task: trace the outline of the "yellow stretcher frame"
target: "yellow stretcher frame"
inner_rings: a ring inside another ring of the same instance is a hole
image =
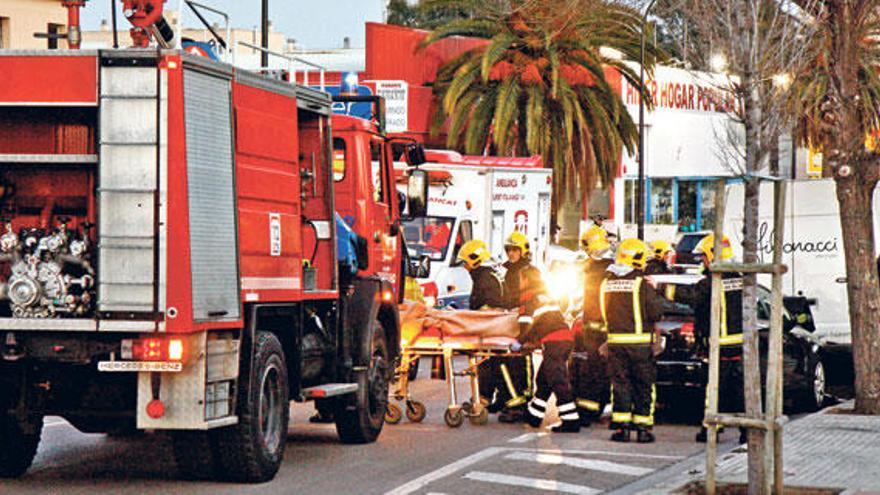
[[[421,422],[426,415],[426,408],[422,403],[413,399],[409,385],[409,371],[412,366],[416,366],[420,358],[441,356],[444,362],[448,399],[448,403],[444,416],[444,420],[448,427],[459,428],[467,417],[472,425],[484,425],[488,423],[488,414],[487,405],[480,397],[479,386],[478,367],[487,360],[494,357],[512,357],[524,355],[510,350],[510,344],[501,343],[499,338],[494,337],[483,340],[460,342],[436,339],[436,346],[429,342],[421,343],[417,340],[410,345],[405,345],[401,352],[400,362],[396,369],[398,381],[397,389],[392,394],[392,399],[405,404],[407,418],[413,422]],[[455,378],[461,376],[468,377],[471,399],[459,404]],[[403,412],[399,406],[389,402],[385,418],[386,422],[396,425],[402,418]],[[454,356],[467,356],[467,366],[461,370],[455,371]],[[509,339],[511,343],[515,340]]]

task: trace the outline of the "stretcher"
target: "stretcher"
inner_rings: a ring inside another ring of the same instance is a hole
[[[478,371],[479,366],[489,358],[505,356],[519,356],[519,352],[513,351],[518,333],[517,317],[515,313],[496,311],[432,310],[418,304],[401,306],[402,337],[400,361],[396,369],[397,385],[392,395],[392,399],[403,403],[407,418],[413,422],[421,422],[427,414],[424,404],[414,399],[409,386],[409,370],[423,357],[441,357],[444,365],[448,395],[448,404],[444,414],[444,420],[449,427],[460,427],[467,418],[474,426],[488,423],[488,412],[485,401],[481,400]],[[389,401],[385,421],[394,425],[401,420],[404,412],[400,406]],[[468,377],[471,399],[460,402],[455,377]],[[463,369],[455,370],[455,356],[467,357],[467,364]]]

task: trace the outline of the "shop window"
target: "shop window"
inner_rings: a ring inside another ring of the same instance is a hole
[[[624,181],[624,223],[632,224],[637,222],[637,200],[636,202],[637,194],[637,181],[635,180],[629,179]]]
[[[701,230],[712,230],[715,226],[715,192],[714,185],[710,182],[706,182],[701,189],[702,194],[701,201],[701,225],[697,226]]]
[[[698,201],[701,201],[698,197],[699,190],[698,183],[694,181],[681,181],[677,183],[678,193],[678,219],[679,231],[684,232],[693,232],[698,230]]]
[[[651,179],[651,223],[658,224],[673,224],[675,216],[673,197],[673,179],[670,178],[666,179]]]

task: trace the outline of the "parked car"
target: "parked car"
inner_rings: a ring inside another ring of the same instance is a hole
[[[706,231],[701,232],[685,233],[677,242],[675,248],[675,264],[686,268],[699,266],[700,262],[696,258],[693,251],[701,240],[711,232]]]
[[[814,334],[816,330],[811,311],[812,301],[801,296],[784,297],[784,340],[783,351],[784,397],[788,411],[816,410],[828,404],[833,398],[832,389],[847,389],[852,387],[853,382],[851,345],[847,344],[830,344],[821,342]],[[701,392],[705,387],[708,371],[708,337],[695,335],[692,309],[687,305],[670,303],[662,321],[656,324],[662,350],[657,357],[657,378],[658,400],[661,404],[672,405],[681,392],[688,390]],[[766,373],[766,360],[771,302],[771,293],[766,287],[758,286],[758,315],[762,373]],[[678,276],[677,281],[684,284],[688,277]],[[694,275],[691,283],[699,279],[701,275]]]

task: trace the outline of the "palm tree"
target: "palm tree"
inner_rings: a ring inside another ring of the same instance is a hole
[[[823,150],[826,175],[835,179],[844,247],[855,374],[856,412],[880,415],[880,337],[877,332],[877,323],[880,319],[880,288],[874,256],[875,251],[873,194],[880,178],[880,155],[876,146],[866,146],[866,138],[880,129],[880,79],[876,70],[880,63],[880,0],[825,0],[819,2],[812,14],[819,28],[819,50],[813,69],[799,77],[796,88],[800,97],[802,139]]]
[[[472,154],[490,153],[515,156],[542,155],[546,164],[555,170],[557,206],[561,191],[573,192],[579,185],[588,197],[599,180],[606,187],[616,175],[623,148],[632,154],[637,147],[638,131],[609,75],[616,70],[635,88],[640,88],[638,73],[624,59],[639,60],[641,17],[638,11],[609,0],[484,0],[474,17],[451,21],[432,32],[424,42],[424,46],[452,36],[467,36],[487,39],[486,43],[462,54],[440,69],[434,90],[442,102],[435,120],[435,131],[446,122],[448,146]],[[466,0],[427,0],[428,6],[476,4]],[[662,52],[649,43],[645,57],[652,62],[662,58]]]

